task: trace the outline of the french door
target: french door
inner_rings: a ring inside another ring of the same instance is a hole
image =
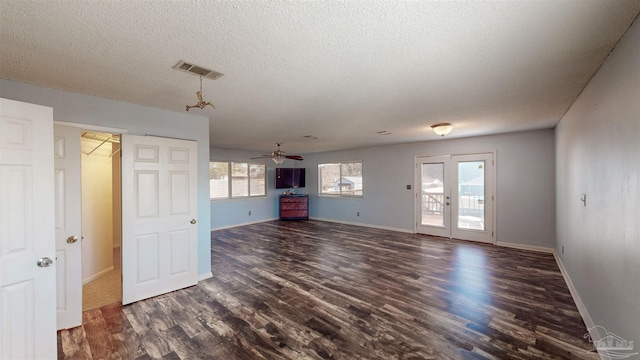
[[[495,176],[493,153],[483,153],[481,154],[453,155],[426,157],[416,157],[416,232],[431,235],[490,243],[494,243],[494,231],[493,227]]]

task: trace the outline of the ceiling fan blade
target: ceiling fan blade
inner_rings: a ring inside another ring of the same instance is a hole
[[[249,159],[259,159],[268,158],[272,158],[272,156],[270,155],[265,155],[258,157],[253,157]]]
[[[296,155],[286,155],[286,158],[294,160],[302,161],[303,160],[302,156]]]

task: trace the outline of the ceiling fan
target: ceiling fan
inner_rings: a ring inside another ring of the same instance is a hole
[[[286,155],[286,153],[280,149],[281,144],[276,142],[277,150],[273,151],[270,155],[264,154],[263,156],[251,158],[252,159],[256,159],[269,158],[273,160],[275,164],[281,164],[287,159],[297,160],[300,161],[304,159],[301,156],[297,155]]]

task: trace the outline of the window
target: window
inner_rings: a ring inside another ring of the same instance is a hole
[[[349,197],[363,197],[363,191],[362,162],[346,162],[344,163],[330,163],[318,165],[319,183],[319,193],[322,195],[327,195]]]
[[[210,199],[222,199],[247,197],[266,196],[266,165],[262,164],[258,164],[234,162],[210,162]]]

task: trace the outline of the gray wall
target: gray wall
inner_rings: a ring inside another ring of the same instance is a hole
[[[497,192],[496,196],[497,216],[496,235],[499,242],[551,248],[555,247],[555,197],[554,134],[552,129],[459,139],[448,139],[418,143],[311,154],[305,154],[303,162],[286,161],[282,167],[306,167],[306,188],[297,192],[308,192],[310,196],[310,217],[381,227],[410,232],[414,232],[414,190],[407,190],[406,185],[414,185],[414,160],[416,156],[489,152],[496,151],[497,177]],[[281,192],[274,189],[274,164],[267,160],[268,197],[255,199],[216,201],[210,202],[213,229],[277,218],[277,197]],[[365,197],[353,199],[317,197],[317,167],[319,163],[344,161],[363,160]],[[251,152],[211,148],[211,159],[245,161],[259,154]],[[250,209],[253,216],[247,216]]]
[[[600,325],[619,336],[634,342],[636,353],[640,344],[640,22],[636,21],[560,122],[556,130],[557,166],[557,251],[563,264],[592,320],[592,325]],[[580,201],[581,194],[587,194],[586,207]]]
[[[551,248],[555,247],[554,137],[552,129],[459,139],[447,139],[418,143],[304,155],[307,169],[307,188],[310,195],[310,213],[312,217],[372,225],[410,232],[414,232],[414,190],[407,190],[406,185],[414,185],[414,160],[416,156],[489,152],[496,151],[496,213],[497,217],[496,238],[499,242]],[[352,161],[363,161],[364,198],[333,198],[317,196],[317,163]]]
[[[54,120],[81,124],[126,129],[130,135],[151,135],[182,138],[198,141],[198,271],[201,276],[211,273],[210,240],[209,168],[209,123],[206,117],[163,110],[85,95],[47,88],[6,80],[0,80],[0,97],[53,107]]]

